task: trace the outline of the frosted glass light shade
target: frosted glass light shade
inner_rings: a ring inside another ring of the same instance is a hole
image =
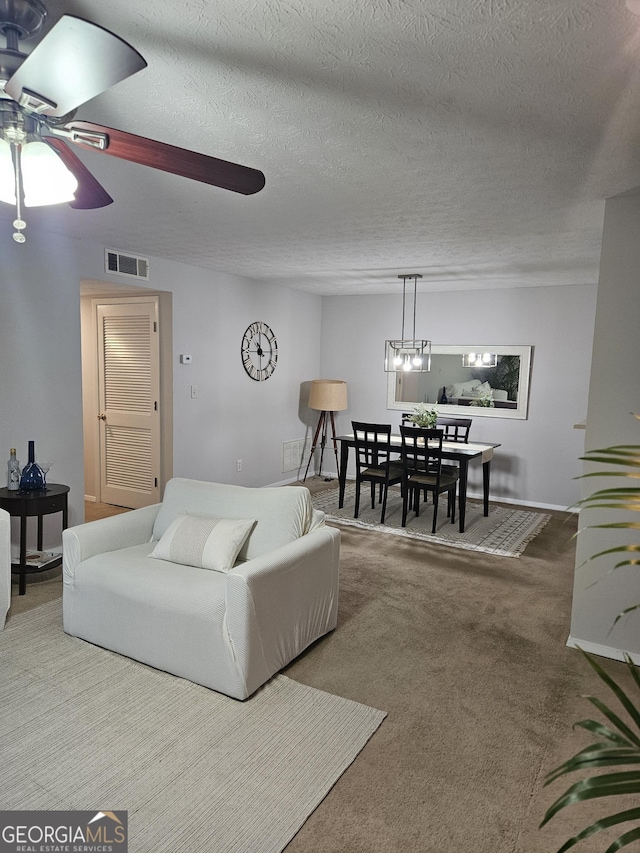
[[[21,151],[21,164],[25,201],[25,206],[30,207],[49,205],[72,201],[78,186],[77,179],[67,168],[57,154],[45,142],[35,141],[26,144]]]
[[[20,165],[22,176],[25,206],[30,207],[49,205],[72,201],[78,186],[77,179],[67,168],[59,157],[46,143],[39,141],[32,141],[23,146],[20,155]],[[0,201],[15,205],[15,176],[10,146],[5,139],[0,139]]]
[[[330,412],[343,411],[347,409],[347,383],[343,380],[321,379],[312,381],[309,399],[309,408],[319,411],[326,411]]]
[[[0,139],[0,201],[14,205],[16,201],[15,196],[15,179],[11,151],[9,143],[5,139]]]

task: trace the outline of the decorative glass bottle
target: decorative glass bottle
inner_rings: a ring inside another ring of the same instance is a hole
[[[45,486],[45,479],[41,468],[35,461],[35,441],[28,441],[28,463],[24,468],[20,480],[20,489],[27,491],[43,490]]]
[[[16,448],[11,448],[10,453],[10,457],[7,464],[8,468],[7,481],[7,489],[10,491],[17,491],[20,487],[20,469],[19,462],[16,457]]]

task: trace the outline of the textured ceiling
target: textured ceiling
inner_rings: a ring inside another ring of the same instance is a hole
[[[121,35],[143,54],[149,67],[78,109],[79,117],[262,169],[268,181],[262,193],[246,197],[95,153],[79,155],[116,201],[109,208],[76,212],[65,206],[29,211],[27,231],[37,228],[84,237],[115,248],[221,270],[322,294],[397,292],[399,272],[422,273],[421,289],[439,290],[588,283],[597,281],[604,198],[640,185],[640,21],[618,0],[279,0],[149,0],[136,4],[128,0],[49,0],[49,23],[65,12],[90,19]],[[12,209],[2,204],[1,217],[10,224]]]

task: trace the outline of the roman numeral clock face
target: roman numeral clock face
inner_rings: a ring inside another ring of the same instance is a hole
[[[261,321],[254,321],[246,330],[242,338],[241,353],[244,367],[248,375],[256,381],[264,381],[272,375],[276,367],[278,354],[275,334],[267,324]]]

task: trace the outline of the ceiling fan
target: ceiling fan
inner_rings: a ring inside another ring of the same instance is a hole
[[[260,191],[265,185],[264,174],[259,170],[96,124],[74,119],[77,107],[146,67],[146,61],[132,46],[110,31],[79,17],[64,14],[29,55],[19,51],[19,41],[34,37],[42,27],[48,12],[41,0],[0,0],[0,32],[6,37],[6,48],[0,48],[0,200],[16,205],[14,240],[24,243],[22,207],[68,202],[72,208],[89,209],[106,206],[114,201],[74,152],[71,146],[99,152],[246,195]]]

